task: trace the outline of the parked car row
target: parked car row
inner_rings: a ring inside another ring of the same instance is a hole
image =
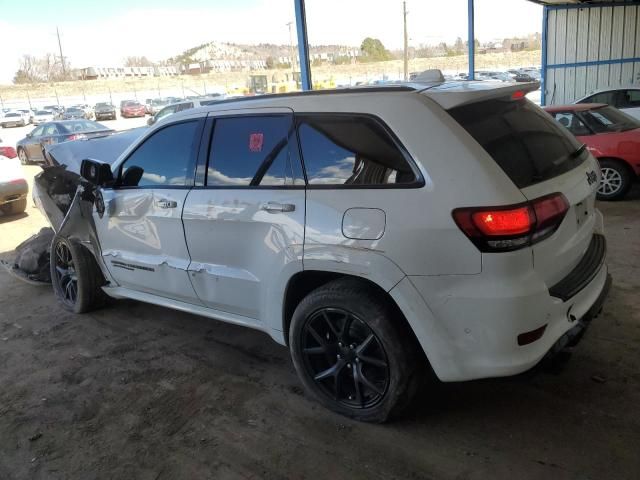
[[[26,164],[34,162],[41,163],[45,160],[43,152],[45,146],[58,143],[109,134],[113,132],[113,130],[99,123],[84,119],[77,119],[75,120],[65,120],[49,122],[40,125],[30,132],[22,139],[17,142],[16,151],[21,163]]]

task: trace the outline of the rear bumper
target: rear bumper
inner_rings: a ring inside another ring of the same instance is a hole
[[[525,274],[510,277],[505,269],[495,275],[467,275],[407,277],[390,292],[409,321],[437,376],[444,381],[461,381],[474,379],[517,375],[534,367],[550,352],[556,352],[578,335],[601,308],[609,290],[610,280],[606,264],[602,263],[587,284],[573,296],[565,300],[552,296],[543,280],[532,270]],[[543,329],[540,337],[519,346],[519,335]]]
[[[554,358],[559,353],[566,348],[575,346],[579,343],[590,324],[601,312],[605,301],[608,296],[612,282],[611,274],[607,274],[604,286],[596,301],[583,317],[577,321],[574,326],[558,339],[542,360],[543,363]]]
[[[15,184],[0,184],[0,206],[11,202],[21,200],[27,197],[28,191],[28,186],[26,181]]]

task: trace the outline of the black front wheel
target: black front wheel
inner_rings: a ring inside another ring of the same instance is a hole
[[[61,236],[55,236],[52,242],[50,257],[51,278],[55,295],[66,309],[75,313],[84,313],[92,310],[104,304],[105,295],[100,287],[104,284],[104,278],[92,254],[85,248]]]
[[[419,354],[419,348],[410,332],[405,332],[404,320],[399,317],[400,313],[389,302],[365,283],[355,279],[349,278],[334,281],[313,291],[299,304],[294,313],[289,334],[291,353],[296,370],[307,390],[326,407],[340,414],[363,421],[382,422],[391,416],[399,414],[411,401],[422,377],[421,373],[426,359]]]

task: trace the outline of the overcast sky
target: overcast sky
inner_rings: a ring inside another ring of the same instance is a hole
[[[23,54],[41,55],[48,52],[57,52],[56,26],[60,28],[63,52],[74,68],[92,65],[119,65],[126,56],[146,56],[153,60],[160,60],[178,54],[188,48],[211,41],[227,41],[241,43],[290,43],[287,22],[294,20],[293,0],[109,0],[97,2],[82,0],[0,0],[0,83],[10,83]],[[344,44],[358,46],[366,36],[379,37],[388,49],[402,47],[402,0],[306,0],[310,44]],[[459,36],[467,40],[467,0],[407,0],[410,45],[435,44],[444,41],[451,43]],[[542,8],[525,0],[476,0],[476,37],[483,41],[541,31]]]

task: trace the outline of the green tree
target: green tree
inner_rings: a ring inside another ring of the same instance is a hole
[[[268,56],[265,61],[267,70],[268,69],[273,69],[276,67],[276,63],[274,58],[272,56]]]
[[[361,49],[365,57],[371,60],[379,61],[390,60],[392,57],[391,53],[387,50],[379,39],[375,38],[368,37],[363,40],[361,45]]]
[[[464,43],[461,37],[457,37],[455,41],[454,48],[455,52],[459,55],[464,53],[465,47],[465,41]]]

